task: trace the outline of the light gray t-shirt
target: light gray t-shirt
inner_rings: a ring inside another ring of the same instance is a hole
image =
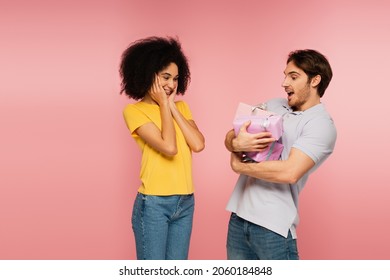
[[[316,164],[295,184],[287,184],[273,183],[243,175],[240,175],[229,201],[226,209],[237,214],[239,217],[273,231],[287,238],[290,229],[293,238],[296,238],[296,227],[299,221],[298,210],[298,196],[305,184],[309,175],[319,167],[333,151],[335,145],[337,134],[335,126],[332,119],[322,103],[312,107],[304,111],[293,111],[288,106],[286,99],[278,98],[267,101],[267,110],[271,111],[283,116],[283,126],[284,132],[280,140],[284,146],[281,156],[281,160],[286,160],[292,147],[300,150],[310,157]]]

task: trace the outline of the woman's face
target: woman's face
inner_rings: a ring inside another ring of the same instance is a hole
[[[178,69],[177,65],[174,63],[170,63],[168,66],[158,73],[158,75],[160,78],[160,83],[167,95],[171,95],[172,93],[176,92],[178,84],[178,80],[179,76]]]

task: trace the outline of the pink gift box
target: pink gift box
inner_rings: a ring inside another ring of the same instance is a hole
[[[281,143],[277,142],[273,142],[267,149],[262,152],[246,152],[245,155],[255,161],[258,162],[269,160],[279,160],[279,159],[284,147]]]
[[[252,106],[244,103],[240,103],[237,109],[235,117],[233,121],[233,127],[236,135],[238,134],[240,129],[242,125],[248,121],[252,121],[251,122],[247,129],[247,132],[252,133],[257,133],[266,131],[271,132],[273,138],[277,140],[282,136],[283,132],[283,117],[272,112],[266,110],[266,105],[262,104],[258,106]],[[277,160],[279,159],[283,149],[283,145],[278,142],[273,142],[264,152],[248,152],[244,154],[248,157],[257,162],[268,160]]]
[[[266,131],[271,132],[273,138],[277,140],[282,136],[283,130],[283,120],[281,116],[277,115],[256,115],[254,116],[243,116],[235,118],[233,122],[233,126],[236,134],[237,135],[241,127],[245,122],[250,121],[252,122],[246,130],[250,133],[257,133]]]

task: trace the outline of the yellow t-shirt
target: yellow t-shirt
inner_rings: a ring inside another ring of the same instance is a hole
[[[194,190],[192,175],[192,154],[178,125],[174,122],[177,146],[178,151],[176,155],[171,157],[164,155],[151,147],[138,136],[135,130],[146,123],[153,122],[161,130],[161,120],[160,109],[158,105],[139,102],[126,106],[123,112],[126,123],[133,137],[141,150],[142,154],[140,177],[142,183],[138,190],[141,193],[148,195],[162,195],[160,196],[192,194]],[[178,109],[186,119],[192,119],[192,115],[188,105],[183,101],[177,101],[176,105]]]

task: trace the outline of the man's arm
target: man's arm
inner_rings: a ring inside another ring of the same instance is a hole
[[[267,181],[278,183],[283,183],[294,184],[307,172],[315,165],[315,162],[307,155],[298,149],[292,148],[287,160],[270,161],[266,161],[258,163],[242,163],[237,154],[233,153],[231,155],[231,167],[235,172]]]
[[[265,132],[253,134],[247,132],[247,128],[250,124],[250,122],[246,122],[240,129],[240,131],[236,137],[233,129],[226,134],[225,141],[225,146],[232,153],[231,158],[231,166],[234,171],[240,174],[248,175],[248,176],[272,182],[281,183],[288,183],[292,184],[297,182],[300,178],[314,166],[315,162],[307,155],[298,149],[292,148],[287,160],[270,161],[266,161],[258,163],[245,163],[241,162],[241,155],[236,152],[263,151],[271,143],[275,140],[269,132]]]

